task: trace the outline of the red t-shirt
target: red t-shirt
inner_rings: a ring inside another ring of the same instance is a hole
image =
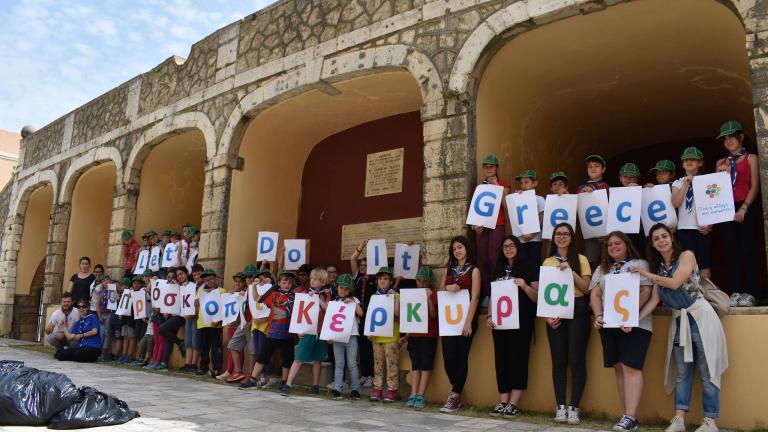
[[[497,226],[503,226],[506,224],[505,211],[504,207],[502,206],[499,212],[497,220]],[[506,188],[510,188],[511,187],[510,183],[507,182],[499,179],[497,179],[497,184]]]
[[[438,336],[438,319],[436,315],[434,318],[428,316],[428,329],[427,333],[411,333],[407,336],[411,337],[422,338],[420,337],[437,338]],[[428,300],[435,306],[437,305],[437,292],[434,290]]]
[[[128,271],[132,270],[136,264],[137,255],[140,249],[140,246],[136,240],[132,239],[128,244],[123,244],[122,250],[124,259],[124,270]]]

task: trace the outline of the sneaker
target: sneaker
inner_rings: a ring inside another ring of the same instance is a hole
[[[371,376],[367,376],[369,377],[363,377],[361,380],[361,385],[364,387],[372,387],[373,385],[373,377]]]
[[[194,375],[198,377],[202,377],[206,375],[208,372],[202,369],[199,369],[194,372]]]
[[[455,413],[460,409],[461,405],[461,400],[460,396],[451,394],[447,399],[446,403],[440,409],[440,413]]]
[[[291,390],[291,386],[286,383],[287,384],[282,384],[279,390],[282,396],[288,396]]]
[[[568,407],[567,418],[567,423],[570,425],[580,425],[579,409],[571,406]]]
[[[730,297],[730,306],[733,307],[737,307],[738,305],[738,303],[742,295],[741,293],[734,292]]]
[[[335,389],[335,381],[332,381],[326,385],[326,387],[328,390],[332,390]]]
[[[613,426],[613,430],[617,432],[625,432],[636,431],[638,428],[638,424],[637,420],[625,415]]]
[[[342,395],[341,392],[335,389],[331,390],[331,398],[337,400],[342,399]]]
[[[739,307],[753,307],[756,305],[756,301],[755,297],[750,294],[744,294],[741,295],[740,299],[738,300],[737,305]]]
[[[262,380],[264,380],[264,385],[263,383],[262,388],[266,389],[273,388],[278,388],[283,385],[282,380],[276,377],[272,377],[267,379],[266,377],[262,377]]]
[[[161,362],[154,367],[153,370],[158,371],[167,370],[168,368],[166,364],[162,362]]]
[[[350,394],[350,399],[353,400],[360,400],[361,398],[360,392],[356,390],[352,390]]]
[[[381,400],[382,396],[382,390],[380,389],[374,389],[371,393],[369,399],[371,401],[375,402]]]
[[[413,408],[419,410],[424,409],[426,406],[426,401],[424,397],[419,395],[420,396],[416,396],[416,400],[415,398],[413,405]]]
[[[249,378],[242,381],[238,387],[238,389],[243,390],[255,388],[257,387],[257,380],[251,377],[249,377]]]
[[[241,381],[246,378],[246,375],[241,373],[242,372],[237,372],[233,374],[228,378],[226,380],[227,383],[236,383]]]
[[[560,423],[566,423],[568,419],[568,412],[565,406],[563,405],[559,405],[556,410],[556,414],[554,418],[554,421]]]
[[[413,408],[415,400],[416,400],[417,396],[418,395],[412,394],[411,394],[405,403],[405,407],[412,408]]]
[[[679,416],[675,416],[671,421],[669,426],[665,430],[665,432],[685,432],[686,430],[684,418]]]
[[[387,390],[385,394],[385,396],[383,400],[384,403],[390,403],[394,402],[397,398],[397,394],[395,390]]]
[[[215,379],[223,381],[230,377],[232,375],[227,371],[223,372],[225,373],[215,376]]]
[[[144,369],[152,370],[159,363],[155,362],[151,362],[144,366]]]
[[[501,402],[496,405],[490,413],[490,416],[494,417],[498,417],[503,416],[504,413],[507,408],[508,404]]]
[[[695,431],[696,432],[718,432],[719,428],[716,424],[714,419],[706,417],[704,417],[702,423]]]
[[[517,416],[520,412],[518,407],[516,405],[509,403],[506,408],[506,409],[502,415],[503,418],[513,417]]]
[[[320,394],[320,390],[318,385],[313,385],[310,390],[310,393],[313,394],[318,395]]]

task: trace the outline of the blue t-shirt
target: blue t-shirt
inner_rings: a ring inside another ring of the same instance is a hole
[[[100,325],[98,318],[95,313],[90,313],[75,323],[72,329],[72,333],[75,334],[85,333],[93,329],[99,329]],[[84,337],[79,343],[79,348],[101,348],[101,340],[98,330],[95,335]]]

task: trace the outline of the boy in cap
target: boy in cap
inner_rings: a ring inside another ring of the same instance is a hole
[[[683,250],[691,250],[694,254],[702,275],[711,278],[710,261],[710,240],[708,236],[712,229],[712,225],[700,226],[697,219],[692,183],[693,177],[701,173],[704,162],[704,155],[697,147],[691,146],[684,149],[681,158],[685,175],[672,183],[672,205],[678,208],[678,217],[677,238]]]
[[[133,231],[126,229],[121,233],[124,276],[126,277],[130,277],[134,268],[136,265],[136,260],[140,249],[140,245],[133,237]]]
[[[136,319],[135,336],[138,341],[138,352],[137,359],[133,362],[129,364],[132,366],[145,366],[149,363],[154,347],[154,339],[153,328],[149,323],[148,312],[144,318]],[[145,310],[151,311],[151,297],[144,286],[144,279],[142,275],[135,275],[131,280],[133,291],[132,295],[139,295],[143,294],[145,301]]]
[[[656,183],[657,185],[666,184],[670,184],[674,181],[675,169],[675,164],[670,160],[658,160],[655,165],[649,172],[655,176]],[[647,183],[645,187],[651,187],[654,185],[651,183]]]
[[[123,338],[122,350],[122,354],[117,361],[119,363],[132,363],[136,360],[132,357],[136,347],[136,341],[134,329],[135,325],[135,320],[133,317],[133,310],[131,309],[130,315],[121,316],[120,319],[122,321],[121,334]],[[125,277],[118,282],[118,291],[121,292],[126,289],[131,289],[131,278]]]
[[[638,167],[635,163],[629,162],[622,165],[619,170],[619,177],[621,186],[624,187],[638,186],[640,181],[640,171]],[[630,239],[637,252],[642,254],[645,249],[645,237],[641,222],[639,233],[626,233]]]
[[[374,387],[369,398],[372,402],[382,400],[383,387],[386,379],[387,390],[383,398],[383,402],[390,403],[396,400],[399,387],[399,349],[400,343],[399,320],[399,294],[392,288],[393,282],[393,269],[389,267],[383,267],[376,273],[377,283],[377,290],[374,295],[394,296],[393,336],[389,337],[383,336],[369,336],[373,346],[374,362]]]
[[[430,267],[423,266],[418,269],[416,277],[416,283],[418,288],[426,290],[427,298],[427,313],[428,331],[424,333],[412,333],[407,335],[407,348],[412,367],[411,377],[412,381],[412,392],[404,406],[422,410],[426,405],[425,395],[433,366],[436,352],[438,332],[437,311],[437,292],[432,290],[433,273]]]
[[[557,195],[568,194],[568,178],[566,174],[562,171],[556,171],[550,175],[549,179],[550,183],[550,192]]]
[[[592,192],[596,190],[609,189],[608,185],[603,179],[606,167],[606,161],[599,155],[593,154],[585,157],[586,168],[588,177],[587,181],[579,186],[576,193]],[[601,244],[605,238],[584,239],[584,253],[590,263],[591,268],[596,267],[601,257],[602,249]]]
[[[220,294],[225,294],[226,290],[218,287],[216,279],[216,272],[212,269],[208,268],[201,273],[204,283],[196,292],[195,301],[195,305],[198,317],[197,322],[197,328],[199,333],[201,345],[200,361],[199,368],[195,373],[196,376],[203,376],[210,372],[210,376],[214,378],[219,375],[221,370],[223,361],[222,342],[222,321],[213,322],[206,324],[203,318],[202,306],[199,299],[205,294],[218,289]]]
[[[536,233],[526,234],[518,236],[521,243],[530,262],[533,267],[539,267],[541,260],[541,251],[542,239],[541,232]],[[529,169],[525,169],[515,179],[519,185],[518,193],[524,191],[535,190],[538,184],[536,171]],[[545,199],[537,194],[536,196],[537,210],[539,218],[539,226],[541,226],[543,219],[543,214],[545,206]]]
[[[358,353],[359,329],[359,318],[363,316],[363,311],[359,300],[354,295],[354,280],[350,274],[341,274],[336,280],[337,283],[338,297],[334,300],[343,302],[355,308],[355,314],[350,338],[346,344],[338,341],[328,341],[332,346],[334,353],[335,372],[334,377],[333,387],[331,391],[331,396],[335,399],[341,399],[345,367],[349,368],[350,388],[351,388],[350,397],[353,400],[360,400],[360,385],[357,354]]]

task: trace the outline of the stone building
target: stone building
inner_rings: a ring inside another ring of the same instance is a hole
[[[17,174],[0,196],[0,219],[5,220],[0,259],[0,334],[9,334],[13,321],[28,319],[13,306],[23,296],[40,296],[46,305],[56,301],[82,254],[104,263],[112,276],[121,273],[120,231],[176,228],[187,222],[202,227],[199,262],[223,275],[225,281],[254,258],[258,230],[279,231],[282,238],[313,238],[312,262],[340,262],[342,227],[367,222],[418,218],[423,263],[444,266],[448,238],[464,232],[465,209],[478,175],[478,162],[486,153],[498,154],[505,179],[530,166],[543,174],[563,169],[577,182],[583,177],[583,156],[602,153],[614,173],[620,163],[631,159],[647,169],[656,158],[676,159],[682,146],[697,143],[713,161],[724,152],[712,139],[725,119],[738,119],[757,148],[762,166],[767,166],[768,8],[759,0],[282,0],[195,43],[187,59],[174,57],[39,129],[22,141]],[[723,398],[723,425],[747,429],[768,421],[764,393],[768,379],[761,371],[768,351],[753,326],[768,326],[766,315],[734,315],[725,320],[733,357],[723,387],[740,388]],[[404,148],[402,193],[364,197],[367,154]],[[480,332],[472,356],[473,368],[465,400],[485,406],[495,401],[489,334]],[[663,330],[654,337],[641,418],[671,417],[672,402],[661,389]],[[603,370],[594,337],[590,347],[590,381],[584,408],[617,414],[620,402],[600,396],[614,393],[612,372]],[[531,355],[542,358],[532,370],[525,408],[549,412],[553,404],[545,344],[538,342]],[[445,396],[446,380],[438,373],[429,395],[434,401]],[[763,196],[768,196],[768,171],[761,170]],[[656,328],[663,328],[669,317],[659,316]]]
[[[0,188],[4,187],[11,179],[18,160],[19,146],[22,137],[16,133],[0,129]]]

